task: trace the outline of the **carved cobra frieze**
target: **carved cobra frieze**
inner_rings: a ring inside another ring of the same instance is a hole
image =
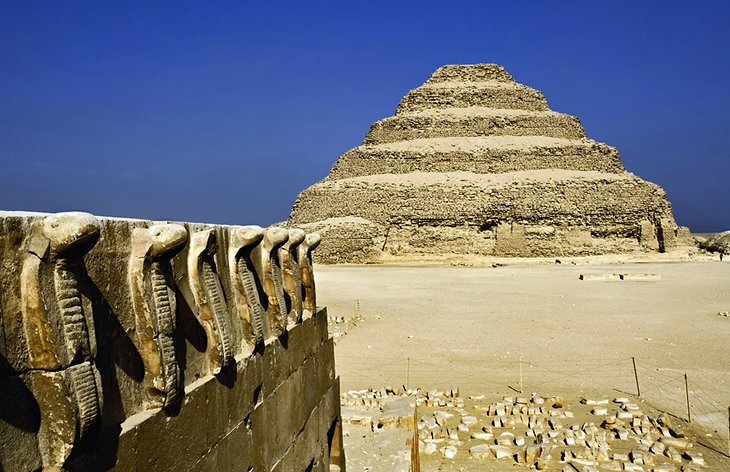
[[[47,216],[37,225],[31,235],[21,274],[21,296],[23,327],[28,349],[28,361],[35,392],[41,411],[39,438],[42,459],[45,467],[63,467],[75,445],[89,437],[100,421],[102,401],[101,381],[95,365],[96,343],[94,332],[93,316],[85,306],[78,281],[84,274],[83,256],[96,244],[99,237],[99,224],[95,217],[87,213],[69,212]]]
[[[297,257],[301,275],[302,295],[302,301],[304,316],[312,316],[316,311],[316,294],[312,260],[312,251],[321,243],[321,237],[319,233],[311,233],[306,235],[304,241],[297,247]]]
[[[165,407],[175,402],[179,398],[180,378],[173,339],[176,322],[176,303],[172,276],[171,259],[183,246],[187,239],[187,232],[183,226],[175,224],[160,224],[147,228],[134,228],[132,235],[132,245],[128,276],[135,315],[136,330],[140,353],[145,367],[145,388],[150,406]]]
[[[263,237],[263,229],[258,226],[245,226],[230,228],[228,255],[228,266],[235,305],[242,326],[244,347],[250,351],[263,342],[267,335],[268,328],[264,318],[264,310],[261,304],[259,292],[259,281],[257,280],[254,261],[259,254],[256,250]]]
[[[289,236],[286,229],[278,227],[271,227],[264,230],[260,253],[260,272],[263,287],[266,297],[266,312],[270,337],[279,337],[287,329],[287,315],[283,284],[283,277],[279,257],[278,250],[287,240]]]
[[[188,273],[190,286],[201,323],[206,333],[208,340],[208,353],[211,371],[215,374],[220,373],[225,366],[232,362],[235,354],[233,336],[225,296],[218,275],[214,256],[218,249],[216,235],[213,229],[195,232],[191,236],[188,257]]]
[[[279,257],[282,269],[283,277],[283,286],[285,294],[288,323],[290,327],[295,325],[301,322],[303,310],[302,303],[302,287],[300,270],[298,262],[297,251],[298,247],[305,240],[305,232],[299,228],[288,229],[288,239],[279,249]]]

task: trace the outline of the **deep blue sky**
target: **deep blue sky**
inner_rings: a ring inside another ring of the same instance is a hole
[[[83,210],[102,215],[261,225],[285,219],[298,192],[325,176],[339,154],[360,143],[372,122],[393,114],[399,99],[443,63],[498,62],[518,80],[544,92],[552,109],[579,116],[591,137],[617,147],[627,169],[666,188],[679,223],[698,231],[730,229],[727,181],[730,175],[730,2],[443,1],[283,2],[129,2],[0,0],[0,209],[46,211]]]

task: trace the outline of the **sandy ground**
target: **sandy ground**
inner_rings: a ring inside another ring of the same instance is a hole
[[[730,262],[609,262],[595,258],[555,264],[516,263],[495,267],[456,267],[443,264],[417,264],[317,266],[318,304],[327,306],[330,316],[358,316],[360,320],[336,341],[336,361],[343,391],[390,385],[420,386],[425,389],[458,387],[463,394],[531,392],[556,393],[577,396],[583,393],[614,395],[618,392],[637,393],[632,358],[636,361],[642,398],[671,413],[686,417],[684,374],[687,374],[693,421],[717,432],[718,439],[727,438],[727,409],[730,404],[730,318],[717,315],[730,310]],[[580,280],[579,275],[610,276],[605,280]],[[646,280],[621,280],[610,275],[624,274]]]

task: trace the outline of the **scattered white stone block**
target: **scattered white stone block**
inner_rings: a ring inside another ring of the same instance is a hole
[[[549,445],[544,445],[541,449],[541,454],[540,452],[539,460],[543,461],[547,461],[551,459],[552,457],[552,453],[555,449],[555,446]]]
[[[608,409],[604,407],[596,407],[591,410],[591,414],[598,416],[604,416],[608,414]]]
[[[457,452],[457,448],[453,446],[445,446],[440,449],[441,454],[445,457],[449,459],[450,459],[454,458]]]
[[[658,440],[667,446],[671,446],[671,447],[684,450],[684,449],[688,449],[692,447],[692,443],[686,439],[682,438],[663,437]]]
[[[592,273],[587,274],[579,274],[579,280],[586,281],[617,281],[621,280],[620,274],[608,274]]]
[[[514,441],[515,435],[509,431],[505,431],[498,436],[497,441],[498,444],[503,446],[507,446],[512,445],[513,441]]]
[[[583,467],[597,467],[598,465],[597,461],[586,459],[575,458],[571,460],[571,462],[572,463],[579,465]]]
[[[703,456],[700,452],[690,451],[685,451],[684,453],[684,457],[691,462],[698,465],[703,466],[705,465],[705,462]]]
[[[433,413],[434,418],[435,417],[436,421],[439,425],[444,426],[449,418],[452,418],[454,415],[450,413],[440,410],[438,410]]]
[[[661,279],[661,274],[645,273],[624,273],[619,275],[620,279],[624,281],[656,281]]]
[[[492,455],[489,445],[485,444],[479,444],[471,447],[469,450],[471,456],[477,459],[484,459]]]
[[[477,418],[474,416],[463,416],[461,420],[463,424],[467,425],[468,426],[477,423]]]
[[[423,450],[424,454],[430,455],[434,454],[437,450],[437,445],[434,443],[427,443]]]
[[[471,434],[471,438],[474,439],[478,439],[482,440],[489,441],[494,439],[494,435],[492,433],[484,432],[474,432],[472,433]]]
[[[664,452],[664,455],[673,461],[678,463],[682,461],[682,455],[678,450],[671,446],[667,446]]]
[[[508,447],[499,445],[491,445],[490,448],[494,454],[497,459],[500,459],[510,457],[513,455],[512,449]]]
[[[644,455],[641,451],[636,449],[632,449],[629,454],[632,463],[637,464],[644,464]]]
[[[601,465],[601,470],[614,472],[615,471],[621,471],[622,469],[622,464],[619,462],[608,461],[610,462],[602,462]]]
[[[537,445],[528,445],[525,451],[525,462],[530,465],[535,464],[537,461],[541,451],[541,447]]]

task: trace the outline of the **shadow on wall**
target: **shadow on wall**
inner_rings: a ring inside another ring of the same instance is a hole
[[[7,373],[11,371],[9,364],[3,355],[0,354],[0,375],[0,384],[2,387],[0,390],[0,420],[7,422],[14,427],[27,432],[36,433],[40,425],[40,412],[38,404],[31,391],[25,384],[21,374]]]

